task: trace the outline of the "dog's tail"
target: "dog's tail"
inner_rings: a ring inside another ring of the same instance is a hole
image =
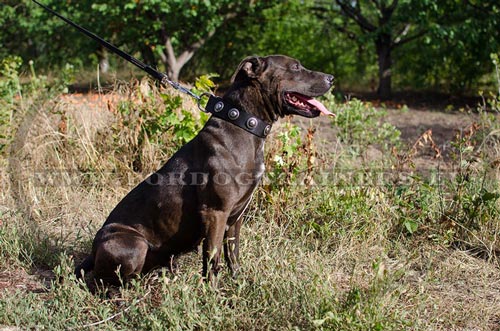
[[[89,255],[86,259],[75,268],[75,274],[77,278],[77,279],[81,279],[83,277],[84,273],[87,273],[93,270],[94,266],[94,259],[92,255]]]

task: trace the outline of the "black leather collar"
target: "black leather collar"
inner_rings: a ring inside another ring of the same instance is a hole
[[[272,125],[242,110],[235,107],[222,98],[211,95],[205,108],[205,111],[218,118],[222,119],[239,127],[244,130],[261,138],[266,138],[270,132]]]

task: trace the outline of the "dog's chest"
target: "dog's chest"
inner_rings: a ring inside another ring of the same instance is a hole
[[[260,181],[265,171],[265,166],[264,162],[262,162],[257,164],[256,169],[254,175],[257,181]]]
[[[265,171],[264,154],[264,143],[262,143],[262,144],[257,150],[256,156],[255,159],[255,168],[254,175],[258,184],[260,181]]]

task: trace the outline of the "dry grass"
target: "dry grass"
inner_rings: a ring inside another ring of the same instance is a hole
[[[385,186],[313,185],[293,185],[296,174],[287,171],[288,181],[260,187],[246,217],[241,246],[243,273],[237,281],[222,272],[217,290],[205,285],[200,280],[201,257],[194,253],[179,258],[179,274],[153,273],[124,289],[113,299],[91,294],[70,275],[73,263],[88,252],[93,236],[113,207],[127,191],[168,158],[173,146],[166,149],[153,140],[140,145],[136,151],[128,153],[138,136],[134,126],[123,124],[118,108],[123,99],[150,106],[152,101],[144,98],[146,86],[138,89],[124,89],[102,98],[81,100],[66,96],[53,100],[37,100],[37,107],[27,105],[8,157],[2,158],[0,204],[0,255],[4,262],[0,270],[0,324],[24,328],[63,329],[87,327],[91,329],[170,329],[279,330],[283,329],[370,330],[500,330],[500,268],[493,252],[499,248],[499,219],[483,219],[465,232],[470,236],[459,236],[458,225],[450,225],[441,219],[444,204],[449,204],[441,190],[418,191],[427,183],[415,181],[409,187],[416,191],[407,197],[398,194],[398,183],[389,183]],[[356,164],[366,153],[354,154],[349,145],[334,136],[326,151],[320,133],[308,142],[304,129],[298,138],[283,137],[282,133],[293,128],[293,124],[281,124],[267,147],[269,173],[281,173],[289,168],[278,166],[271,156],[279,155],[306,172],[332,166],[337,169]],[[487,259],[475,257],[465,251],[455,249],[451,242],[459,239],[491,250]],[[402,224],[406,212],[418,221],[418,231],[410,235]],[[494,162],[498,145],[492,141],[483,162]],[[282,152],[287,144],[292,145],[301,139],[289,160]],[[147,166],[134,171],[134,155],[139,156]],[[495,201],[483,215],[494,215],[499,201]],[[323,121],[311,125],[326,131],[330,124]],[[53,282],[59,275],[69,280],[62,283]],[[460,214],[451,221],[458,223]],[[195,109],[191,103],[184,108]]]

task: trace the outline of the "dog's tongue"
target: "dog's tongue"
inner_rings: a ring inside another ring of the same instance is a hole
[[[322,113],[329,116],[336,116],[336,115],[328,110],[322,103],[317,100],[313,98],[307,98],[305,101],[317,109]]]

